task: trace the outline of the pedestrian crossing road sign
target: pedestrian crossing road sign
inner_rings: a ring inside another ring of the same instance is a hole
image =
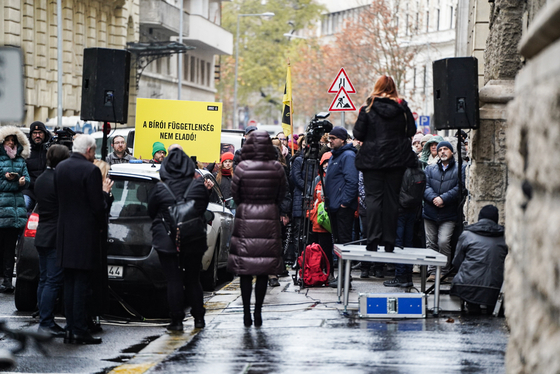
[[[356,92],[347,74],[344,69],[345,68],[341,68],[341,69],[337,75],[337,76],[331,85],[328,91],[328,93],[338,93],[342,87],[345,89],[347,93],[356,93]]]
[[[341,87],[331,105],[329,111],[333,112],[340,111],[355,111],[356,109],[347,92],[344,87]]]

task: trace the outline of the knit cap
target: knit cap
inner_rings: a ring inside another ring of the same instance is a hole
[[[233,160],[234,158],[234,157],[233,153],[229,152],[226,152],[222,154],[220,162],[221,160],[222,164],[225,160]]]
[[[163,151],[166,155],[167,153],[165,146],[160,142],[156,142],[153,144],[152,157],[154,157],[155,153],[159,151]]]

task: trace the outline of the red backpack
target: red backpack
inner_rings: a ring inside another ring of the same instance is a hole
[[[328,276],[330,272],[330,265],[327,256],[319,244],[314,243],[307,246],[305,250],[305,266],[302,265],[303,259],[303,252],[298,259],[298,263],[300,268],[299,272],[300,280],[302,277],[302,268],[303,270],[303,284],[306,286],[319,286],[327,284]]]

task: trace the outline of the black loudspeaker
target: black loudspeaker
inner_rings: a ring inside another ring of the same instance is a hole
[[[479,125],[478,69],[478,63],[476,58],[472,57],[460,57],[458,58],[449,58],[438,60],[433,63],[433,82],[434,104],[434,125],[437,130],[454,129],[477,129]]]
[[[130,65],[130,52],[123,50],[100,48],[85,48],[84,53],[82,90],[81,113],[80,118],[83,120],[88,120],[119,123],[126,123],[128,115],[129,89]]]

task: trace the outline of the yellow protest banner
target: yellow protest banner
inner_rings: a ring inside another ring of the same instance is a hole
[[[137,98],[137,103],[134,148],[134,158],[152,159],[153,143],[160,142],[167,148],[173,144],[180,144],[189,156],[196,156],[198,161],[211,163],[220,159],[220,148],[222,112],[222,103]]]

